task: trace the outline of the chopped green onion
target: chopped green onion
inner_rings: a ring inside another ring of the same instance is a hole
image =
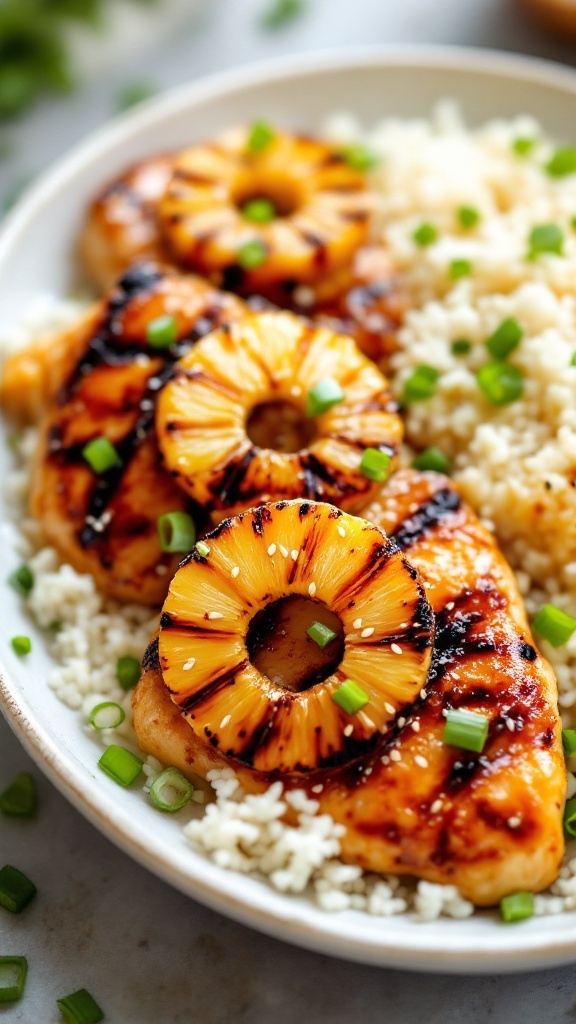
[[[5,865],[0,871],[0,906],[13,913],[18,914],[30,903],[37,891],[33,882],[17,869],[10,865]]]
[[[178,511],[161,514],[157,521],[157,525],[161,548],[163,552],[172,553],[189,552],[194,546],[196,539],[196,528],[192,517],[187,513]]]
[[[27,973],[28,964],[26,958],[21,956],[0,956],[0,1003],[14,1002],[19,1000],[23,994]]]
[[[254,239],[243,244],[237,251],[237,261],[239,266],[246,270],[256,269],[266,261],[267,255],[267,250],[263,243],[258,239]]]
[[[4,815],[12,817],[30,818],[34,816],[37,806],[37,798],[36,785],[33,777],[28,772],[21,772],[14,780],[0,795],[0,810]]]
[[[53,620],[46,626],[46,630],[47,630],[53,633],[58,633],[62,628],[62,622],[59,620]]]
[[[18,433],[14,432],[7,435],[6,440],[6,444],[10,451],[16,453],[19,449],[21,437]]]
[[[134,82],[124,87],[119,94],[117,98],[117,110],[122,111],[127,110],[152,97],[157,91],[155,87],[149,83],[143,82]]]
[[[117,661],[116,670],[116,677],[122,689],[126,691],[130,690],[138,683],[141,672],[141,665],[138,659],[130,655],[121,656]]]
[[[108,701],[97,704],[92,710],[89,717],[90,724],[97,730],[113,729],[122,724],[125,719],[125,713],[123,708],[117,703],[111,701]]]
[[[570,225],[573,230],[576,230],[576,215],[574,216],[572,216],[570,220]]]
[[[506,318],[485,342],[486,347],[495,360],[504,360],[519,344],[523,336],[524,332],[517,320],[513,318]]]
[[[169,767],[160,773],[150,787],[150,801],[157,809],[166,812],[175,812],[181,809],[190,799],[194,790],[193,786],[177,768]]]
[[[158,317],[149,322],[146,327],[146,339],[151,348],[162,349],[170,348],[178,339],[178,327],[176,319],[172,314],[167,314]]]
[[[443,451],[436,446],[432,446],[427,448],[417,455],[412,462],[413,468],[423,471],[432,471],[440,473],[448,473],[450,469],[450,461]]]
[[[516,367],[505,362],[495,361],[484,365],[477,373],[477,383],[491,403],[498,406],[507,404],[520,398],[523,392],[523,380],[522,375]]]
[[[471,275],[473,271],[472,263],[468,259],[459,258],[451,261],[448,268],[450,277],[455,280]]]
[[[564,753],[568,756],[570,756],[576,753],[576,730],[572,729],[562,729],[562,741]]]
[[[533,893],[529,892],[518,892],[504,897],[500,902],[500,913],[503,921],[507,923],[511,923],[527,919],[532,917],[534,913],[534,900]]]
[[[386,479],[388,475],[391,461],[391,455],[383,452],[376,448],[368,447],[364,452],[359,466],[361,474],[368,479],[373,481],[380,482]]]
[[[201,540],[196,543],[195,548],[199,556],[203,558],[207,558],[210,553],[210,547],[206,542]]]
[[[82,456],[90,466],[95,473],[101,474],[113,468],[121,466],[121,460],[115,448],[106,437],[100,436],[87,443],[82,450]]]
[[[276,217],[277,213],[275,206],[269,199],[263,198],[258,198],[246,202],[242,207],[242,214],[248,220],[255,223],[267,223],[271,221]]]
[[[99,766],[116,782],[123,787],[127,787],[132,784],[141,772],[143,764],[141,760],[124,747],[112,743],[104,752],[98,762]]]
[[[556,177],[561,177],[576,173],[576,147],[565,147],[557,150],[555,152],[545,168],[549,175]]]
[[[576,629],[576,620],[560,609],[550,604],[545,604],[538,612],[532,623],[532,629],[556,648],[566,644]]]
[[[461,206],[457,212],[457,218],[460,226],[465,229],[470,229],[476,226],[480,220],[480,213],[476,208],[469,206]]]
[[[355,143],[343,148],[340,152],[344,160],[351,168],[360,172],[366,172],[376,167],[379,162],[379,158],[365,146],[360,143]]]
[[[576,350],[575,350],[572,355],[570,362],[571,367],[572,366],[576,366]]]
[[[472,348],[472,342],[464,338],[456,339],[451,343],[451,350],[454,355],[459,357],[468,354]]]
[[[416,244],[422,247],[426,247],[434,243],[438,237],[438,232],[435,226],[428,222],[424,222],[413,232],[412,237]]]
[[[273,128],[265,122],[261,121],[256,121],[251,125],[247,140],[247,148],[251,154],[258,154],[268,147],[276,139],[276,134]]]
[[[16,636],[11,639],[11,645],[15,653],[19,656],[26,656],[32,651],[32,643],[30,637],[23,635],[25,636]]]
[[[337,637],[337,633],[319,621],[316,621],[307,628],[307,634],[319,647],[324,648]]]
[[[529,240],[528,258],[533,259],[543,253],[551,253],[557,255],[563,255],[564,234],[561,228],[555,224],[551,223],[538,225],[531,229]]]
[[[334,702],[340,706],[347,714],[352,715],[357,713],[363,706],[369,702],[369,696],[355,681],[348,679],[339,686],[331,695]]]
[[[435,392],[439,374],[438,370],[428,365],[422,364],[415,369],[409,376],[404,383],[403,394],[403,404],[410,404],[411,402],[425,400],[431,398]]]
[[[462,709],[448,711],[442,736],[442,742],[446,745],[454,746],[479,753],[483,751],[488,734],[489,722],[487,717],[478,713]]]
[[[344,400],[344,393],[338,382],[331,378],[324,378],[315,384],[308,392],[306,402],[306,415],[309,417],[316,417],[326,412],[334,406],[340,403]]]
[[[34,576],[28,565],[23,564],[11,574],[8,578],[9,583],[15,591],[25,597],[29,595],[34,585]]]
[[[267,9],[262,15],[260,19],[260,26],[266,30],[275,30],[283,27],[303,14],[305,9],[305,0],[271,0]]]
[[[99,1024],[104,1018],[104,1013],[89,993],[84,988],[70,995],[57,1000],[58,1007],[66,1024]]]
[[[524,137],[519,137],[512,141],[512,149],[517,155],[523,157],[528,155],[534,148],[536,144],[536,140],[534,138]]]
[[[573,797],[566,801],[563,818],[564,831],[569,838],[576,838],[576,797]]]

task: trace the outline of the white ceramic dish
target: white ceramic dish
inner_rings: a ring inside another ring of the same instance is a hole
[[[351,109],[369,123],[385,114],[426,115],[435,101],[446,96],[457,97],[472,124],[490,117],[532,113],[557,137],[570,138],[576,116],[576,74],[552,65],[494,54],[451,50],[368,51],[296,58],[221,75],[177,91],[116,120],[66,157],[32,189],[7,221],[0,242],[0,307],[4,328],[16,320],[39,290],[66,294],[74,275],[73,244],[86,202],[98,186],[132,160],[207,135],[234,122],[261,117],[313,129],[330,110]],[[221,870],[186,847],[177,823],[159,815],[133,793],[120,790],[96,768],[97,748],[79,726],[78,717],[60,704],[44,682],[50,666],[40,634],[35,634],[12,590],[3,586],[0,643],[4,664],[0,680],[0,704],[15,732],[43,770],[84,815],[130,855],[176,887],[221,912],[278,937],[315,950],[365,962],[431,971],[478,972],[534,969],[576,960],[576,914],[536,919],[506,928],[491,915],[479,915],[465,921],[441,920],[423,926],[407,917],[382,919],[351,912],[329,916],[304,899],[282,896],[257,880]],[[0,582],[17,564],[11,527],[4,525],[0,554]],[[34,651],[24,663],[13,656],[6,639],[21,632],[33,633]],[[6,446],[0,443],[0,480],[7,466]]]

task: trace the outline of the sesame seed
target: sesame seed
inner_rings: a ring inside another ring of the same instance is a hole
[[[192,657],[185,662],[184,661],[183,667],[182,665],[184,671],[188,671],[192,669],[196,662],[196,658]]]
[[[443,807],[443,803],[441,799],[436,799],[433,803],[430,808],[430,813],[434,814],[438,813]]]
[[[212,611],[208,613],[208,619],[212,620],[217,619],[223,618],[223,613],[216,611]]]
[[[344,735],[344,736],[349,737],[353,732],[353,726],[350,722],[350,724],[346,725],[343,731]]]
[[[420,690],[420,697],[423,701],[424,700],[427,698],[427,692],[424,688]]]
[[[422,768],[428,768],[428,762],[424,756],[420,755],[415,755],[414,760],[415,764]]]
[[[420,730],[420,722],[417,720],[413,720],[410,724],[411,729],[415,732],[418,733]]]
[[[432,588],[433,584],[431,582],[425,581],[424,584],[423,584],[426,589],[428,589]]]
[[[186,461],[187,461],[185,456],[179,456],[177,460],[177,464],[182,465],[186,463]]]
[[[395,715],[396,713],[396,708],[390,703],[385,703],[384,706],[387,713],[391,715]]]
[[[240,567],[236,565],[232,568],[231,573],[231,577],[236,579],[240,572]]]
[[[408,623],[406,622],[401,622],[399,628],[402,629],[407,628]],[[418,623],[414,623],[415,626],[419,625]]]
[[[397,644],[392,642],[391,646],[391,650],[394,654],[401,655],[402,655],[402,648]]]
[[[298,549],[292,549],[291,553],[291,557],[293,561],[296,561],[298,557],[299,553]]]
[[[302,393],[302,388],[297,385],[293,385],[290,390],[291,395],[294,397],[299,397]]]
[[[356,629],[360,629],[362,626],[362,618],[356,618],[353,622],[353,628]]]
[[[403,728],[406,724],[406,718],[401,716],[397,719],[397,724],[399,728]]]
[[[400,762],[401,760],[401,755],[400,751],[396,749],[392,749],[390,752],[390,760],[394,762]]]
[[[446,610],[449,611],[453,610],[455,606],[455,602],[451,601],[446,606]]]
[[[220,724],[220,728],[223,729],[227,726],[231,719],[231,715],[227,714],[222,720]]]
[[[273,544],[270,544],[267,550],[268,555],[272,557],[275,553],[276,551],[276,544],[272,543]]]
[[[281,553],[284,558],[287,558],[289,553],[288,549],[282,545],[279,545],[279,549]]]
[[[305,285],[301,285],[296,288],[293,293],[293,298],[297,304],[303,307],[310,307],[314,305],[316,300],[316,294],[313,288]]]
[[[390,759],[388,755],[383,755],[381,758],[381,762],[383,765],[387,765],[390,763]]]
[[[371,636],[374,632],[374,627],[367,627],[362,630],[361,635],[362,638],[367,638]]]
[[[308,593],[310,597],[314,596],[316,592],[316,584],[312,581],[309,585],[308,589]]]
[[[345,528],[341,525],[337,526],[337,531],[340,537],[345,538],[346,534],[346,532]]]
[[[160,576],[162,576],[166,574],[168,570],[167,566],[160,564],[155,567],[155,573]]]
[[[318,794],[322,792],[324,788],[323,784],[320,783],[312,787],[311,788],[311,792]]]
[[[515,730],[515,724],[514,720],[508,718],[507,720],[506,718],[506,725],[509,730],[509,731],[514,732]]]
[[[507,821],[507,823],[510,828],[514,829],[520,826],[521,822],[521,815],[517,815],[510,817]]]
[[[366,776],[370,776],[372,774],[373,768],[371,767],[367,767],[364,772],[365,777]]]

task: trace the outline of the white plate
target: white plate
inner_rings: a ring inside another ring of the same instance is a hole
[[[260,117],[313,130],[331,110],[355,110],[368,124],[387,114],[410,116],[428,114],[434,101],[447,96],[457,97],[472,124],[493,116],[535,115],[553,135],[570,139],[576,119],[576,74],[552,65],[489,53],[428,49],[366,51],[294,58],[221,75],[179,90],[121,117],[71,153],[34,187],[7,221],[0,244],[0,308],[4,327],[18,320],[36,292],[66,293],[74,274],[74,242],[87,200],[106,179],[135,158],[183,144],[238,121]],[[280,895],[259,881],[223,871],[186,847],[177,823],[159,815],[135,794],[118,789],[96,767],[97,749],[80,727],[77,716],[61,705],[45,684],[51,662],[43,650],[42,637],[26,620],[17,596],[3,587],[0,647],[5,655],[0,687],[0,702],[14,730],[43,770],[84,815],[126,852],[179,889],[223,913],[287,941],[346,958],[379,964],[434,971],[487,972],[547,967],[576,959],[576,914],[537,919],[507,927],[486,913],[464,921],[440,920],[424,926],[408,917],[383,919],[350,912],[330,916],[303,899]],[[24,663],[13,656],[6,639],[23,631],[33,635],[34,651]],[[7,530],[0,545],[0,581],[18,564]],[[0,443],[0,480],[8,467],[6,447]]]

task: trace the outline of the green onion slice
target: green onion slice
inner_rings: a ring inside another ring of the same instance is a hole
[[[549,175],[556,177],[561,177],[576,173],[576,147],[564,147],[556,150],[552,157],[545,168]]]
[[[424,450],[415,457],[412,463],[413,468],[423,471],[432,471],[440,473],[448,473],[450,469],[450,460],[440,448],[432,446]]]
[[[251,125],[247,140],[247,148],[250,153],[257,154],[261,152],[269,146],[276,139],[276,134],[273,128],[267,123],[263,121],[256,121]]]
[[[527,919],[532,917],[534,913],[534,900],[533,893],[529,892],[518,892],[507,896],[502,899],[500,903],[500,913],[503,921],[507,923],[511,923]]]
[[[196,540],[196,528],[192,517],[187,513],[178,511],[161,514],[157,521],[158,532],[162,551],[168,553],[179,553],[188,552],[194,547]]]
[[[93,708],[90,714],[89,721],[92,726],[97,730],[113,729],[122,724],[126,716],[123,708],[117,703],[110,701],[100,703]]]
[[[345,147],[340,151],[341,155],[349,167],[360,172],[365,172],[373,169],[379,164],[379,158],[364,145],[360,143],[355,143]]]
[[[485,342],[486,347],[495,360],[505,360],[510,353],[519,345],[524,333],[523,329],[515,318],[508,318],[502,322],[489,338]]]
[[[170,348],[178,339],[178,325],[175,317],[171,314],[167,314],[158,317],[149,322],[146,327],[146,339],[149,346],[153,348],[160,349]]]
[[[141,664],[138,659],[130,655],[124,655],[117,660],[116,671],[116,677],[122,689],[126,691],[130,690],[138,683],[141,672]]]
[[[529,239],[528,258],[534,259],[542,253],[550,253],[561,256],[563,254],[564,234],[561,228],[554,223],[536,225],[530,232]]]
[[[468,354],[472,348],[472,342],[464,338],[456,339],[451,343],[451,350],[454,355],[459,357]]]
[[[576,753],[576,729],[562,729],[562,738],[563,750],[567,757],[571,756]]]
[[[106,437],[100,436],[87,443],[82,450],[82,456],[96,474],[101,474],[113,468],[119,467],[122,463],[120,458],[115,448]]]
[[[498,406],[508,404],[520,398],[523,392],[524,385],[522,375],[516,366],[500,361],[495,361],[484,364],[477,373],[477,382],[480,388],[492,404]]]
[[[576,349],[571,356],[570,365],[572,366],[576,366]]]
[[[16,636],[11,639],[11,645],[15,653],[20,657],[28,655],[32,649],[32,643],[30,637],[24,635],[20,636]]]
[[[104,752],[98,762],[99,766],[118,784],[124,787],[130,786],[140,774],[143,766],[143,761],[127,749],[112,743]]]
[[[242,207],[242,213],[245,218],[251,222],[264,224],[270,222],[278,215],[275,206],[269,199],[263,198],[255,198],[245,203]]]
[[[324,648],[337,637],[337,633],[324,624],[319,621],[316,621],[307,628],[307,634],[319,647]]]
[[[451,261],[448,268],[450,277],[455,280],[472,275],[473,269],[472,264],[468,259],[458,258]]]
[[[536,140],[534,138],[524,137],[519,137],[512,141],[512,149],[517,155],[523,157],[529,155],[533,150],[536,144]]]
[[[24,597],[28,597],[34,585],[34,576],[32,571],[27,564],[23,564],[8,576],[8,581],[11,587],[18,593]]]
[[[460,226],[465,229],[470,229],[476,226],[481,219],[479,211],[473,207],[464,205],[460,207],[457,212],[457,218]]]
[[[439,373],[436,368],[423,364],[415,369],[404,382],[403,395],[403,404],[409,404],[412,402],[426,400],[430,398],[434,395],[439,377]]]
[[[18,914],[30,903],[37,891],[36,886],[27,876],[17,869],[10,865],[5,865],[0,871],[0,906],[13,913]]]
[[[259,239],[254,239],[243,244],[237,251],[237,262],[239,266],[246,270],[258,269],[266,260],[267,256],[267,251],[265,245]]]
[[[564,829],[567,836],[571,838],[576,838],[576,797],[573,797],[566,801],[563,819]]]
[[[342,708],[348,715],[354,715],[369,702],[369,696],[355,681],[348,679],[339,686],[331,695],[334,702]]]
[[[576,629],[576,620],[560,609],[550,604],[546,604],[539,610],[532,623],[533,630],[555,647],[563,646],[570,638]]]
[[[309,417],[316,417],[326,412],[334,406],[340,403],[344,400],[344,393],[338,382],[331,378],[325,378],[315,384],[308,392],[306,402],[306,415]]]
[[[388,475],[391,462],[391,455],[383,452],[376,448],[367,448],[364,452],[360,464],[360,471],[363,476],[373,481],[380,482],[386,479]]]
[[[446,745],[453,746],[479,753],[483,751],[488,734],[489,721],[487,717],[478,713],[462,709],[453,709],[448,712],[442,736],[442,742]]]
[[[210,549],[209,545],[205,542],[201,540],[196,543],[195,548],[199,556],[203,558],[207,558],[210,553]]]
[[[104,1018],[104,1013],[94,999],[87,990],[82,989],[70,995],[57,1000],[58,1007],[66,1024],[99,1024]]]
[[[438,237],[438,232],[436,227],[432,224],[428,222],[424,222],[414,230],[412,237],[415,243],[421,247],[426,247],[434,243]]]
[[[150,787],[150,800],[154,807],[164,812],[172,813],[181,809],[190,799],[194,790],[193,786],[177,768],[169,767],[160,773]]]
[[[22,996],[25,984],[28,966],[26,958],[21,956],[11,956],[0,956],[0,1003],[15,1002],[19,1000]]]
[[[0,810],[4,815],[12,817],[30,818],[34,816],[37,806],[37,794],[35,781],[32,775],[26,772],[21,772],[0,795]]]

